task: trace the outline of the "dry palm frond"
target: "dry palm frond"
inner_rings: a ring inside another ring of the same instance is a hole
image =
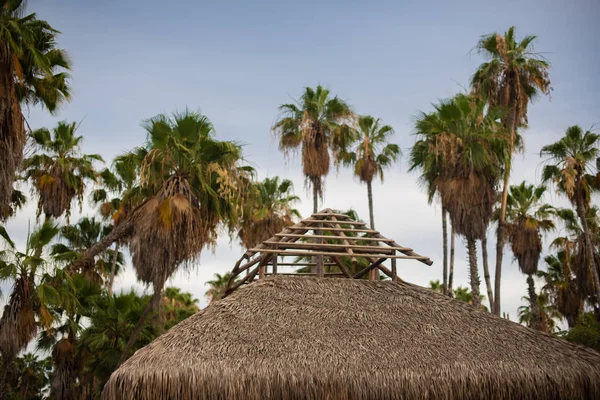
[[[531,226],[526,219],[513,224],[509,227],[509,240],[513,254],[518,261],[519,267],[524,274],[532,274],[537,271],[538,263],[542,249],[542,239],[536,225]]]
[[[166,182],[162,190],[138,210],[134,216],[132,239],[130,246],[134,263],[139,278],[144,282],[164,282],[175,270],[182,263],[193,261],[203,247],[215,243],[217,221],[215,217],[203,209],[202,204],[198,204],[198,199],[194,199],[188,182],[184,179],[179,177],[173,177]]]
[[[77,195],[77,190],[64,180],[65,172],[59,165],[55,164],[48,171],[44,171],[37,179],[36,185],[39,191],[38,216],[42,211],[45,215],[57,218],[66,213],[68,219],[72,201]]]
[[[492,179],[479,173],[473,172],[465,177],[456,177],[447,180],[441,179],[438,181],[437,186],[442,196],[445,200],[445,204],[450,216],[453,227],[457,233],[476,238],[481,238],[485,233],[492,217],[494,204],[496,203],[496,192],[494,188],[495,183]]]
[[[21,165],[23,158],[23,151],[26,141],[26,134],[24,121],[19,103],[15,91],[13,70],[14,64],[9,60],[0,60],[0,71],[2,74],[2,101],[0,101],[0,163],[2,166],[0,169],[0,218],[6,214],[5,210],[9,209],[13,188],[13,184],[17,172]]]
[[[13,360],[21,349],[23,349],[35,335],[37,331],[37,326],[35,318],[34,285],[32,281],[26,276],[22,276],[14,283],[15,287],[12,292],[8,302],[5,306],[0,323],[0,350],[5,360]]]

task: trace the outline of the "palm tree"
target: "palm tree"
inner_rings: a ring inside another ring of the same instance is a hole
[[[299,211],[292,206],[299,200],[299,196],[293,195],[293,185],[292,181],[286,179],[280,180],[278,176],[273,178],[266,178],[264,181],[253,184],[250,197],[247,203],[242,217],[241,226],[238,235],[243,245],[247,248],[252,248],[275,235],[286,227],[293,224],[294,219],[301,218]]]
[[[34,52],[27,52],[18,60],[24,74],[17,79],[15,89],[21,105],[27,107],[34,106],[39,104],[53,114],[64,103],[71,99],[71,89],[69,83],[70,75],[67,71],[71,69],[71,62],[65,50],[57,48],[56,37],[59,32],[51,28],[44,22],[39,23],[31,26]]]
[[[135,186],[137,181],[136,171],[143,159],[139,154],[133,154],[133,157],[122,156],[116,158],[113,164],[113,170],[105,169],[100,172],[100,177],[102,184],[101,188],[94,190],[91,195],[92,203],[99,205],[99,211],[104,220],[108,220],[112,222],[112,230],[128,219],[127,218],[131,210],[143,200],[140,191],[137,191]],[[125,236],[115,240],[108,285],[108,294],[112,296],[115,273],[117,272],[117,264],[122,255],[119,251],[122,243],[126,242]]]
[[[124,258],[122,253],[115,255],[113,251],[108,249],[96,257],[82,264],[73,265],[72,261],[76,260],[81,253],[98,241],[110,231],[110,227],[104,225],[93,217],[83,217],[74,225],[62,227],[60,231],[61,242],[55,243],[52,247],[51,253],[56,261],[68,263],[67,269],[70,274],[81,274],[85,276],[88,281],[107,286],[110,289],[111,280],[107,279],[111,274],[119,274],[124,267]],[[113,270],[112,261],[115,261]]]
[[[150,300],[148,296],[139,296],[134,292],[116,294],[112,296],[101,296],[95,299],[95,305],[87,309],[86,314],[88,321],[86,328],[82,330],[79,336],[79,342],[78,351],[85,354],[84,360],[85,372],[91,374],[90,378],[84,380],[84,385],[89,386],[88,390],[94,394],[93,398],[99,398],[104,384],[118,365],[122,353],[126,348],[126,343],[136,328],[146,307]],[[157,335],[157,330],[147,319],[137,335],[133,349],[138,349],[150,343]]]
[[[65,293],[69,293],[73,301],[62,301],[60,305],[50,308],[50,312],[54,315],[54,320],[58,323],[41,333],[37,342],[37,349],[50,353],[53,366],[50,390],[50,394],[52,398],[68,400],[76,400],[81,398],[81,382],[76,384],[85,360],[85,354],[77,350],[79,343],[79,335],[83,327],[83,319],[90,308],[94,306],[94,299],[101,294],[99,285],[81,274],[69,275],[58,274],[57,276],[49,278],[58,289]]]
[[[198,304],[199,300],[194,298],[192,294],[187,292],[182,292],[181,289],[174,287],[167,287],[165,290],[165,296],[163,300],[165,304],[166,314],[166,323],[165,328],[169,329],[178,323],[186,319],[200,310]]]
[[[528,305],[523,305],[518,308],[519,323],[524,324],[529,327],[547,333],[553,333],[556,328],[556,320],[561,318],[561,314],[556,309],[545,293],[536,294],[536,307],[537,311],[533,311],[531,299],[526,296],[522,297],[522,300],[526,301]]]
[[[394,133],[393,127],[386,125],[382,125],[380,119],[367,115],[358,116],[358,122],[357,127],[352,129],[353,140],[348,149],[343,149],[340,154],[340,158],[343,164],[353,167],[355,176],[362,182],[367,184],[370,224],[371,229],[375,229],[373,211],[372,181],[378,175],[382,182],[384,177],[384,169],[389,168],[393,162],[395,162],[402,153],[398,145],[389,143],[389,139]]]
[[[35,14],[23,16],[26,5],[25,0],[1,0],[0,5],[0,154],[0,162],[3,166],[0,175],[0,216],[6,215],[12,194],[15,175],[23,159],[23,150],[26,140],[25,124],[21,109],[22,105],[41,103],[52,113],[62,101],[69,99],[68,75],[60,71],[70,69],[68,58],[64,51],[56,48],[55,38],[60,33],[51,27],[46,21],[38,20]]]
[[[518,42],[515,38],[515,29],[513,25],[503,35],[499,33],[493,33],[482,36],[475,49],[490,61],[481,64],[471,79],[472,93],[482,98],[492,107],[502,107],[505,111],[502,120],[503,124],[508,132],[508,152],[509,156],[505,158],[503,188],[497,235],[494,307],[493,313],[500,316],[500,287],[503,252],[506,233],[504,229],[512,155],[519,146],[518,128],[527,126],[527,112],[529,103],[540,93],[548,95],[551,89],[548,73],[549,64],[540,54],[533,52],[533,46],[536,36],[527,36]]]
[[[49,378],[52,368],[51,362],[49,358],[40,358],[32,353],[26,353],[16,359],[14,363],[14,368],[19,379],[17,384],[9,390],[7,399],[38,400],[42,399],[42,395],[49,385]]]
[[[568,251],[560,251],[555,254],[546,256],[544,260],[547,266],[547,271],[538,271],[537,275],[545,280],[545,284],[542,288],[542,293],[546,294],[551,302],[559,313],[567,322],[569,328],[573,328],[582,312],[584,307],[584,300],[577,285],[576,279],[572,271],[573,258]]]
[[[464,236],[467,240],[471,286],[473,294],[473,304],[479,308],[479,277],[476,254],[476,240],[483,237],[490,222],[496,197],[495,193],[498,182],[504,155],[504,137],[499,132],[494,111],[489,109],[487,115],[483,114],[485,104],[477,98],[460,94],[435,106],[435,112],[421,116],[416,123],[418,137],[422,142],[419,147],[432,146],[429,150],[417,150],[419,160],[413,158],[413,165],[424,165],[423,170],[436,175],[424,178],[432,179],[449,214],[452,225],[457,234]]]
[[[600,279],[598,270],[600,266],[595,260],[594,249],[588,218],[590,207],[590,200],[592,191],[597,189],[596,174],[593,169],[597,169],[600,157],[600,135],[588,131],[584,132],[579,126],[572,126],[567,129],[564,137],[552,144],[543,147],[540,155],[548,157],[542,173],[544,182],[552,181],[559,192],[565,194],[574,207],[579,218],[585,243],[585,255],[584,264],[591,273],[596,300],[600,303]]]
[[[0,251],[0,280],[10,282],[12,286],[11,292],[0,319],[0,352],[2,356],[2,374],[0,378],[0,398],[5,398],[10,378],[11,364],[19,352],[24,349],[35,336],[38,329],[38,321],[43,326],[49,328],[54,319],[48,310],[49,305],[60,303],[60,294],[50,285],[41,282],[41,277],[46,267],[46,261],[40,257],[44,248],[51,242],[58,232],[58,227],[47,221],[28,237],[26,251],[19,251],[4,228],[0,226],[0,236],[6,244],[6,249]]]
[[[209,287],[205,294],[209,301],[209,303],[221,299],[227,288],[228,283],[232,274],[228,272],[222,275],[218,273],[215,273],[215,279],[207,282],[207,284]],[[235,282],[232,283],[235,284]]]
[[[253,169],[239,165],[242,158],[241,146],[233,142],[215,140],[213,126],[206,116],[187,111],[170,116],[160,115],[145,122],[144,126],[149,137],[145,150],[135,149],[134,154],[145,154],[138,168],[140,188],[133,188],[137,192],[143,191],[147,195],[142,204],[131,212],[131,237],[129,246],[137,276],[143,283],[152,283],[154,292],[152,298],[133,333],[121,358],[121,363],[128,357],[139,331],[148,315],[159,308],[165,282],[180,268],[191,268],[204,247],[215,245],[219,226],[226,224],[230,229],[237,225],[247,192],[249,177]]]
[[[328,175],[330,167],[330,153],[332,153],[335,162],[339,162],[339,151],[346,146],[351,137],[349,124],[354,115],[349,106],[342,100],[337,97],[330,97],[330,91],[319,85],[315,89],[307,87],[299,100],[294,104],[282,104],[279,108],[280,114],[272,129],[275,134],[279,139],[279,149],[287,155],[292,151],[301,149],[303,170],[307,183],[311,185],[313,192],[313,213],[318,212],[318,199],[323,197],[323,178]]]
[[[453,290],[452,297],[458,300],[469,304],[473,304],[473,296],[471,291],[467,288],[460,286]],[[438,280],[434,281],[430,281],[429,284],[430,289],[440,293],[443,293],[444,288],[442,283]],[[479,297],[479,302],[480,306],[483,310],[487,310],[487,308],[481,304],[485,298],[485,296],[481,295]]]
[[[69,218],[73,200],[77,199],[81,207],[87,181],[95,182],[97,178],[97,173],[93,165],[94,161],[103,161],[99,155],[93,154],[80,154],[80,145],[83,137],[75,135],[77,128],[76,123],[69,123],[62,121],[51,131],[43,127],[31,133],[31,137],[38,148],[38,152],[24,161],[25,175],[26,179],[30,180],[38,198],[38,215],[44,212],[46,216],[58,218],[64,214]]]
[[[547,260],[548,264],[548,273],[544,277],[547,283],[548,291],[558,309],[565,317],[570,325],[574,326],[583,309],[586,300],[593,306],[597,307],[596,293],[591,272],[586,263],[587,255],[587,247],[584,233],[576,213],[571,209],[557,209],[556,214],[564,229],[566,235],[555,238],[550,247],[558,251],[555,257],[551,257]],[[587,220],[592,236],[593,245],[597,247],[593,248],[593,254],[597,264],[600,263],[600,251],[597,250],[600,236],[600,211],[596,206],[588,208]]]
[[[448,259],[448,254],[447,211],[444,200],[438,186],[440,179],[443,170],[447,170],[449,167],[442,164],[443,159],[437,155],[440,153],[441,140],[446,133],[446,129],[440,120],[439,116],[435,113],[431,113],[427,114],[422,112],[415,120],[415,133],[419,138],[412,147],[410,152],[409,171],[421,170],[421,174],[418,181],[425,188],[428,195],[428,203],[431,205],[437,194],[440,198],[441,205],[443,250],[443,276],[442,293],[451,296],[453,295],[452,289],[455,233],[454,226],[451,230],[451,240],[450,263]]]
[[[511,186],[507,200],[506,217],[506,225],[509,241],[514,255],[518,262],[520,271],[527,275],[528,291],[531,315],[530,326],[538,331],[543,329],[542,321],[533,279],[538,269],[538,264],[542,248],[542,233],[547,232],[554,229],[554,222],[548,218],[552,215],[553,207],[543,203],[542,198],[546,190],[545,186],[535,186],[524,183]]]

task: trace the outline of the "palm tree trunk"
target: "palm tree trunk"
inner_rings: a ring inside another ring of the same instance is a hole
[[[367,182],[368,200],[369,211],[370,221],[370,228],[374,230],[375,229],[374,220],[373,200],[372,189],[372,183],[373,182],[369,181]]]
[[[164,286],[164,281],[160,284],[155,286],[153,296],[147,304],[126,345],[125,349],[122,351],[121,356],[118,362],[117,367],[119,366],[128,359],[138,337],[146,321],[149,316],[153,312],[158,309],[162,295],[162,291]]]
[[[507,164],[504,175],[501,209],[500,217],[498,223],[497,233],[496,256],[494,290],[494,301],[492,311],[494,314],[499,316],[501,311],[501,277],[502,265],[505,241],[505,234],[506,230],[505,223],[506,209],[510,171],[510,162],[507,162]]]
[[[447,240],[448,242],[447,233],[447,213],[445,208],[442,204],[442,225],[443,247],[443,285],[442,290],[444,295],[448,295],[448,249]]]
[[[492,312],[496,315],[500,316],[501,310],[501,273],[505,241],[506,231],[506,212],[509,184],[512,161],[512,156],[514,149],[516,126],[518,122],[516,119],[516,108],[513,106],[505,124],[509,130],[509,155],[506,161],[504,175],[500,217],[498,222],[496,252],[496,260],[494,298],[494,305]]]
[[[480,280],[478,272],[477,261],[477,257],[476,240],[472,238],[467,239],[467,244],[469,263],[469,271],[471,287],[472,297],[472,305],[479,310],[480,306]]]
[[[587,267],[590,269],[594,285],[594,289],[596,294],[596,301],[600,303],[600,279],[594,256],[594,248],[592,243],[586,216],[587,214],[586,209],[583,203],[583,199],[581,195],[582,191],[580,188],[581,183],[579,181],[577,184],[577,213],[581,221],[584,236],[586,251]]]
[[[314,264],[311,268],[311,272],[316,274],[316,276],[320,278],[324,277],[323,256],[316,255],[318,256],[313,256],[313,260],[312,260]],[[313,189],[313,213],[318,213],[318,197],[319,193],[317,184],[315,179],[311,177],[311,181]],[[321,239],[312,239],[317,243],[321,243]],[[322,233],[317,230],[315,234],[319,235]]]
[[[375,229],[374,220],[373,194],[372,193],[372,183],[371,181],[367,181],[368,202],[370,222],[370,228],[374,230]],[[379,274],[378,269],[372,269],[369,274],[369,279],[372,280],[379,280]]]
[[[20,106],[19,101],[16,95],[15,87],[13,54],[9,51],[9,45],[3,43],[2,50],[2,56],[0,62],[0,164],[3,166],[0,169],[0,220],[7,214],[13,191],[13,185],[16,170],[20,167],[23,157],[23,150],[26,140],[26,134],[23,115]]]
[[[447,292],[448,296],[453,297],[453,276],[454,270],[455,248],[455,231],[454,226],[451,227],[450,248],[450,258],[449,262],[448,281],[448,288]]]
[[[492,286],[490,276],[488,260],[487,241],[487,237],[485,236],[481,239],[482,253],[484,277],[486,283],[487,293],[489,298],[490,312],[494,306],[494,302]]]
[[[317,213],[318,211],[318,189],[314,179],[311,179],[313,190],[313,213]]]
[[[120,240],[116,240],[115,248],[111,265],[111,269],[110,274],[108,286],[108,296],[112,296],[113,292],[113,288],[115,273],[116,265],[118,258],[120,244]]]
[[[531,328],[538,330],[541,330],[541,318],[539,306],[537,300],[537,295],[535,291],[535,284],[533,279],[532,274],[528,274],[527,280],[528,288],[528,294],[530,303],[531,317]]]

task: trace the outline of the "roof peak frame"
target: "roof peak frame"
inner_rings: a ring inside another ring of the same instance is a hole
[[[400,280],[397,274],[396,259],[415,259],[429,266],[433,263],[429,257],[419,255],[410,248],[402,246],[391,239],[386,238],[378,231],[367,227],[365,223],[356,221],[344,214],[338,213],[330,208],[326,208],[284,229],[267,240],[245,252],[235,265],[223,297],[227,296],[241,286],[252,282],[257,276],[261,279],[271,275],[316,276],[321,278],[338,277],[353,279],[359,279],[372,270],[377,269],[393,280]],[[343,262],[343,258],[349,258],[353,265],[360,259],[368,262],[368,266],[353,274]],[[293,267],[315,267],[315,272],[279,272],[278,266]],[[278,258],[282,256],[296,256],[295,261],[278,263]],[[324,266],[337,266],[341,273],[326,273]],[[390,261],[390,269],[383,265],[386,260]],[[310,258],[312,262],[305,261]],[[245,276],[239,277],[245,272]]]

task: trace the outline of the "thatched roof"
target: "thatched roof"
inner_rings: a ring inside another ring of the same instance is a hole
[[[401,282],[295,277],[273,277],[258,281],[211,305],[173,328],[146,347],[138,351],[112,375],[103,392],[103,399],[411,399],[579,398],[600,398],[600,353],[563,341],[475,309],[471,306],[426,289]]]
[[[356,221],[349,216],[327,208],[284,229],[259,245],[246,251],[231,271],[230,278],[224,297],[228,295],[241,286],[250,283],[257,277],[261,279],[271,275],[311,275],[319,277],[338,277],[360,279],[373,270],[377,270],[394,280],[398,280],[396,263],[398,259],[416,260],[429,266],[433,263],[430,258],[416,253],[410,248],[400,245],[393,240],[385,237],[379,231],[368,228],[364,222]],[[353,273],[347,266],[349,261],[353,265],[365,265],[365,267]],[[325,273],[326,266],[338,267],[340,272]],[[282,262],[277,259],[288,256],[297,257],[291,262]],[[312,267],[313,272],[296,272],[301,267]],[[389,268],[383,264],[389,260]]]

